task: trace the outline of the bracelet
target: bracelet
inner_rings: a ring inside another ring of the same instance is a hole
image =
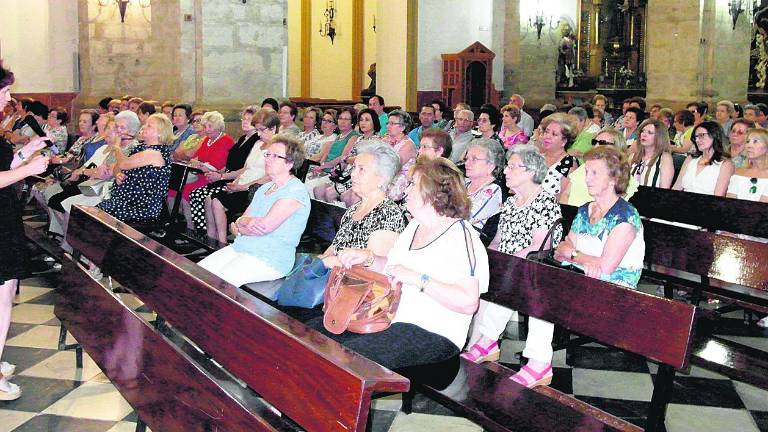
[[[423,293],[427,285],[431,279],[427,274],[422,274],[420,278],[419,291],[419,292]]]

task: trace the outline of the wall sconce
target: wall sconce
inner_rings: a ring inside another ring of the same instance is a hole
[[[323,14],[325,17],[325,21],[323,24],[321,21],[320,33],[321,37],[329,37],[333,45],[336,34],[336,26],[335,19],[336,11],[334,3],[334,0],[327,0],[326,8]]]
[[[125,23],[124,22],[128,4],[138,4],[142,8],[146,8],[151,7],[150,0],[97,0],[100,7],[106,7],[112,4],[117,4],[120,14],[121,19],[121,23]]]
[[[376,33],[376,17],[377,16],[373,15],[373,23],[372,28],[374,33]]]

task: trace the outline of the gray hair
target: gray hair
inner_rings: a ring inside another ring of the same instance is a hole
[[[757,114],[760,110],[760,109],[757,105],[753,104],[748,104],[743,107],[744,112],[745,111],[749,109],[750,110],[751,110]]]
[[[217,111],[209,111],[204,113],[200,122],[204,123],[208,122],[212,124],[215,129],[221,132],[223,132],[225,128],[225,123],[223,115]]]
[[[580,107],[572,107],[568,112],[569,115],[574,115],[578,117],[580,121],[584,121],[588,119],[588,114],[586,110],[584,108]]]
[[[734,103],[729,100],[722,100],[717,103],[716,106],[721,106],[719,105],[725,106],[728,113],[728,114],[732,114],[735,110],[735,108]]]
[[[115,116],[115,120],[122,119],[126,119],[128,123],[128,127],[131,134],[135,136],[138,132],[141,127],[141,123],[136,113],[127,109],[126,111],[122,111]]]
[[[516,98],[514,97],[519,98],[522,103],[523,107],[525,104],[525,99],[522,95],[518,94],[512,94],[509,98],[509,99]]]
[[[478,138],[472,140],[468,146],[468,150],[474,147],[480,148],[485,151],[488,162],[493,163],[495,166],[493,173],[494,177],[498,176],[505,168],[505,159],[503,146],[496,140],[488,138]]]
[[[357,147],[357,156],[365,154],[372,155],[375,161],[376,173],[386,181],[382,187],[386,189],[394,177],[400,172],[401,166],[399,155],[389,144],[378,138],[370,138]]]
[[[525,166],[527,170],[534,172],[533,182],[540,185],[544,180],[548,171],[548,167],[544,157],[533,144],[519,144],[512,146],[509,152],[510,157],[513,155],[517,155],[521,158],[521,163]]]
[[[401,109],[397,109],[392,111],[387,115],[390,117],[395,116],[399,117],[402,121],[405,133],[407,133],[413,125],[413,121],[409,113]]]
[[[468,109],[462,109],[457,112],[457,114],[466,113],[468,113],[470,121],[474,121],[474,112]]]

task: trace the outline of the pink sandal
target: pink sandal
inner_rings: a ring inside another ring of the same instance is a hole
[[[509,378],[513,381],[528,388],[533,388],[538,386],[547,385],[551,383],[553,375],[551,363],[545,369],[540,372],[535,371],[527,365],[523,366],[518,373]]]
[[[461,357],[475,363],[481,363],[491,361],[497,361],[500,357],[500,349],[497,341],[493,341],[492,343],[484,347],[478,343],[473,344],[468,351],[461,354]]]

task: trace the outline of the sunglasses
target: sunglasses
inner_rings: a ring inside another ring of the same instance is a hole
[[[752,185],[749,189],[749,193],[754,194],[757,192],[757,187],[758,179],[753,177],[754,178],[750,178],[750,182]]]
[[[603,140],[594,139],[593,138],[591,142],[593,146],[602,145],[607,146],[605,145],[609,145],[613,146],[615,144],[612,142],[607,141]]]

